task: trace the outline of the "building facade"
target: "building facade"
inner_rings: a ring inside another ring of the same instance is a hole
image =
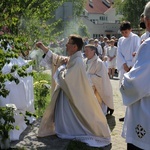
[[[120,28],[120,20],[122,16],[123,15],[117,15],[116,12],[115,8],[113,6],[113,1],[111,0],[87,0],[87,2],[85,6],[85,9],[82,16],[83,23],[86,25],[90,34],[90,37],[97,38],[99,38],[102,34],[102,36],[106,36],[109,38],[112,36],[119,37],[120,35],[119,26]]]

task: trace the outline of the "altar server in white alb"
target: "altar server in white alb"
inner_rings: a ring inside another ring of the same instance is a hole
[[[119,73],[120,83],[123,77],[124,73],[128,72],[132,67],[134,63],[135,58],[135,54],[136,54],[139,48],[140,44],[140,39],[137,34],[132,33],[131,25],[130,22],[126,21],[123,21],[120,26],[120,30],[122,35],[121,39],[120,37],[118,41],[118,46],[116,62],[117,62],[117,68]],[[119,121],[124,121],[124,116],[123,118],[119,118]]]
[[[150,150],[150,38],[147,38],[141,45],[137,54],[137,55],[134,66],[132,68],[129,72],[124,74],[124,77],[122,81],[122,85],[120,89],[122,96],[124,105],[128,106],[127,107],[126,112],[123,129],[122,136],[126,139],[127,145],[127,150]],[[149,1],[145,7],[144,13],[146,28],[147,26],[148,31],[150,31],[150,3]]]
[[[66,50],[69,56],[67,64],[60,66],[63,61],[63,57],[55,54],[46,47],[39,41],[36,45],[44,51],[46,55],[44,59],[46,63],[52,66],[58,67],[54,75],[55,80],[56,84],[52,97],[50,104],[47,108],[42,119],[39,130],[38,135],[40,137],[42,137],[55,134],[59,137],[65,139],[71,139],[78,140],[87,144],[94,147],[106,147],[106,145],[109,150],[111,147],[111,141],[110,132],[105,115],[104,115],[100,106],[95,96],[86,74],[85,64],[84,64],[81,52],[83,45],[83,41],[81,37],[76,35],[71,35],[66,46]]]
[[[118,41],[117,58],[117,68],[119,72],[120,81],[121,81],[124,73],[129,71],[133,65],[134,63],[134,54],[138,51],[140,44],[140,37],[139,39],[138,35],[134,34],[132,31],[130,22],[126,21],[123,21],[120,27],[120,30],[122,35],[121,39],[120,37]]]

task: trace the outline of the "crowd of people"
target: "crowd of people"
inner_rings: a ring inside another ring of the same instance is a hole
[[[36,43],[36,46],[42,50],[44,54],[41,61],[40,65],[44,66],[48,66],[51,68],[52,76],[52,81],[51,90],[52,94],[50,103],[44,113],[38,132],[38,137],[42,137],[55,134],[60,138],[77,140],[85,143],[90,146],[111,149],[111,133],[107,122],[106,115],[112,115],[114,111],[113,91],[110,79],[114,78],[116,69],[119,76],[119,85],[123,103],[126,109],[125,116],[119,119],[120,121],[124,121],[122,133],[122,137],[126,139],[127,146],[127,150],[150,150],[150,82],[149,78],[150,72],[149,66],[150,60],[150,1],[145,6],[144,11],[141,15],[140,25],[146,32],[140,36],[132,32],[132,24],[128,21],[123,21],[120,26],[120,32],[122,36],[118,40],[114,35],[110,39],[105,36],[100,36],[99,39],[89,38],[82,38],[80,35],[72,34],[67,38],[63,39],[56,43],[52,42],[47,46],[46,46],[40,41]],[[66,53],[69,56],[59,55],[49,50],[58,46],[58,45],[62,48],[66,47]],[[28,56],[31,49],[27,43],[25,43],[26,50],[25,52],[21,51],[20,56],[25,59],[29,59]],[[10,48],[10,44],[6,45],[6,50]],[[6,27],[3,31],[9,31]],[[0,31],[0,35],[4,34],[4,32]]]
[[[97,48],[96,53],[102,61],[105,61],[105,63],[108,73],[110,79],[111,79],[115,76],[115,72],[117,68],[116,67],[116,61],[117,49],[117,45],[118,39],[114,36],[113,35],[110,39],[107,37],[100,36],[100,38],[99,39],[95,39],[91,38],[88,40],[88,38],[83,39],[84,41],[84,46],[86,46],[88,44],[92,44]],[[84,47],[83,49],[83,54],[84,52]]]
[[[114,110],[113,97],[113,92],[110,79],[114,77],[115,69],[118,68],[120,83],[119,85],[123,103],[126,107],[125,117],[121,120],[124,121],[122,136],[126,139],[127,145],[127,150],[149,150],[150,146],[150,134],[149,130],[150,122],[149,124],[150,116],[150,94],[149,79],[150,69],[148,69],[150,58],[149,60],[150,52],[150,38],[146,35],[150,35],[150,2],[148,2],[144,10],[144,20],[146,31],[142,38],[132,32],[132,28],[130,22],[126,21],[123,21],[120,26],[120,31],[122,35],[118,40],[114,37],[110,39],[101,36],[99,39],[90,39],[86,38],[84,39],[78,35],[70,35],[67,42],[66,47],[67,56],[61,56],[54,53],[46,46],[41,42],[37,42],[36,45],[38,48],[42,49],[44,53],[41,65],[47,64],[51,67],[53,80],[52,89],[52,96],[51,101],[44,114],[39,129],[38,136],[42,137],[55,134],[59,137],[65,139],[71,139],[78,140],[94,147],[107,147],[107,149],[111,149],[111,136],[109,127],[107,123],[106,116],[108,114],[112,115]]]

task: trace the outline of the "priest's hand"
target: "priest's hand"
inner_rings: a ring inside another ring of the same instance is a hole
[[[69,59],[68,57],[65,57],[62,62],[62,66],[64,63],[66,65],[68,63]]]
[[[45,54],[48,52],[48,47],[46,47],[43,43],[39,41],[39,42],[36,43],[36,46],[41,49],[42,49]]]
[[[126,63],[124,63],[123,66],[125,71],[128,72],[130,71],[131,67],[128,67]]]

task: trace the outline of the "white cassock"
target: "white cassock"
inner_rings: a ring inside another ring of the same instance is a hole
[[[148,38],[140,47],[139,52],[138,50],[136,61],[135,59],[135,64],[129,72],[124,74],[124,77],[122,81],[122,85],[120,89],[122,96],[124,105],[126,105],[127,106],[125,118],[122,135],[126,140],[127,143],[131,143],[136,146],[142,149],[146,150],[150,150],[150,38]]]
[[[137,52],[139,48],[140,44],[140,38],[135,34],[131,32],[129,36],[129,37],[126,38],[124,37],[119,38],[118,43],[118,48],[116,62],[117,60],[117,68],[119,72],[120,80],[120,82],[122,78],[124,73],[125,73],[125,70],[123,68],[123,64],[126,63],[128,67],[132,67],[134,63],[134,57],[132,56],[133,52]]]
[[[16,104],[14,105],[18,108],[17,109],[14,114],[15,121],[14,126],[19,126],[19,130],[13,129],[15,130],[10,131],[10,140],[19,140],[20,134],[25,130],[27,126],[24,120],[24,117],[19,114],[21,111],[24,115],[26,111],[28,111],[32,113],[34,113],[34,101],[33,82],[33,77],[31,76],[21,77],[20,78],[16,72],[12,74],[19,79],[19,84],[16,84],[13,80],[12,82],[10,81],[5,82],[6,89],[10,91],[9,95],[5,98],[4,99],[1,95],[0,98],[1,98],[0,105],[0,106],[4,106],[7,104]],[[16,59],[16,58],[11,59],[10,63],[8,64],[6,63],[3,68],[2,70],[3,74],[7,74],[11,72],[10,71],[13,65],[17,65],[20,67],[27,64],[27,61],[23,60],[20,56],[19,58]],[[32,66],[31,66],[25,71],[30,72],[32,71]],[[32,117],[30,119],[30,123],[32,123],[35,119],[36,118]]]
[[[145,33],[141,35],[141,42],[145,40],[150,37],[150,32],[148,31],[145,32]]]
[[[53,92],[51,101],[45,112],[38,132],[38,137],[42,137],[54,134],[57,134],[58,137],[65,139],[72,139],[81,141],[86,143],[91,146],[100,147],[106,146],[106,145],[110,144],[110,131],[108,126],[107,121],[95,96],[92,88],[89,83],[88,79],[86,75],[85,65],[84,65],[82,56],[80,50],[70,57],[67,68],[60,66],[54,75],[55,79],[57,83],[54,92]],[[60,56],[55,54],[50,51],[49,50],[44,59],[48,59],[44,61],[53,66],[53,59],[59,59]],[[57,73],[58,70],[61,70],[61,73]]]

